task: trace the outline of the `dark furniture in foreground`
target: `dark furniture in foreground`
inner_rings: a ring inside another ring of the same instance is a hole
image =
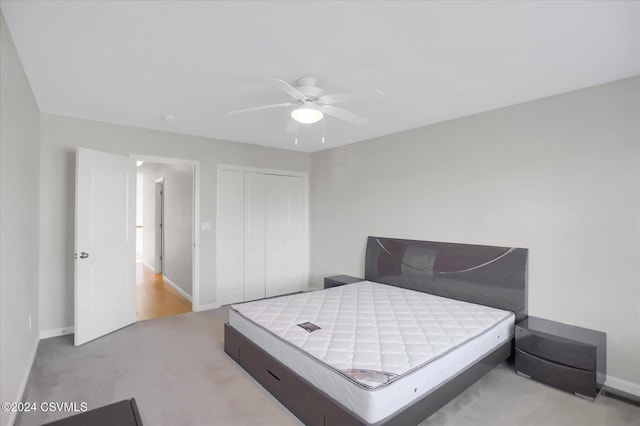
[[[365,264],[365,279],[371,281],[489,306],[514,312],[518,321],[527,317],[527,249],[368,237]],[[225,327],[225,352],[241,366],[305,424],[314,426],[343,425],[368,425],[365,421],[343,407],[340,402],[329,397],[259,347],[227,323]],[[507,342],[486,355],[402,410],[381,421],[375,425],[403,425],[416,424],[428,417],[455,397],[497,365],[510,357],[512,342]]]
[[[529,317],[516,325],[516,369],[518,373],[570,392],[594,398],[602,386],[606,377],[606,333],[560,323],[535,317]]]
[[[346,275],[335,275],[337,276],[325,277],[324,280],[324,289],[330,288],[362,281],[364,279]]]
[[[124,400],[102,407],[49,423],[42,426],[85,426],[89,425],[96,426],[141,426],[142,424],[135,399],[134,397],[129,400]]]

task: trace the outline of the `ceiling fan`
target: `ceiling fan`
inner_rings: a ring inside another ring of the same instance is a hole
[[[324,94],[323,90],[317,86],[317,79],[310,77],[304,77],[297,80],[295,87],[280,79],[273,79],[279,88],[294,99],[289,102],[253,107],[228,112],[233,115],[276,108],[295,107],[291,112],[291,116],[297,123],[312,124],[322,120],[325,114],[336,118],[353,125],[360,126],[366,125],[370,120],[347,110],[335,106],[333,104],[358,101],[374,98],[383,98],[383,94],[378,89],[365,94],[355,93]],[[287,131],[292,131],[291,126],[288,126]]]

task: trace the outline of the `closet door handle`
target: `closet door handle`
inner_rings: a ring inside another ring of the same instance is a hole
[[[85,259],[89,257],[89,254],[86,252],[81,252],[80,255],[80,259]]]

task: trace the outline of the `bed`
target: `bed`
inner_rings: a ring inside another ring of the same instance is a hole
[[[304,423],[310,425],[403,425],[419,423],[512,354],[514,323],[527,316],[527,249],[368,237],[365,264],[365,281],[334,288],[233,305],[230,310],[230,321],[225,326],[225,351]]]

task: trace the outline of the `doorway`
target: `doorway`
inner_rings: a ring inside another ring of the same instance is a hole
[[[154,161],[139,161],[138,172],[138,179],[142,181],[142,191],[138,194],[139,202],[142,206],[141,220],[142,258],[136,265],[136,320],[139,321],[191,312],[195,285],[193,270],[194,261],[195,197],[194,164],[167,163]]]
[[[76,152],[74,299],[74,345],[78,346],[133,323],[136,319],[136,234],[137,230],[136,211],[136,180],[137,174],[136,159],[141,163],[145,161],[171,165],[188,165],[190,176],[187,189],[177,190],[176,194],[184,193],[192,197],[186,213],[187,221],[176,220],[177,224],[186,224],[186,249],[177,251],[190,254],[181,271],[190,274],[188,281],[192,297],[190,310],[199,311],[209,307],[199,303],[199,233],[195,231],[199,220],[200,174],[198,161],[134,155],[125,156],[79,147]],[[163,250],[162,281],[168,281],[169,247],[173,247],[166,232]],[[163,229],[167,230],[167,218],[168,210],[165,205]],[[163,190],[166,195],[168,188],[165,184]]]

